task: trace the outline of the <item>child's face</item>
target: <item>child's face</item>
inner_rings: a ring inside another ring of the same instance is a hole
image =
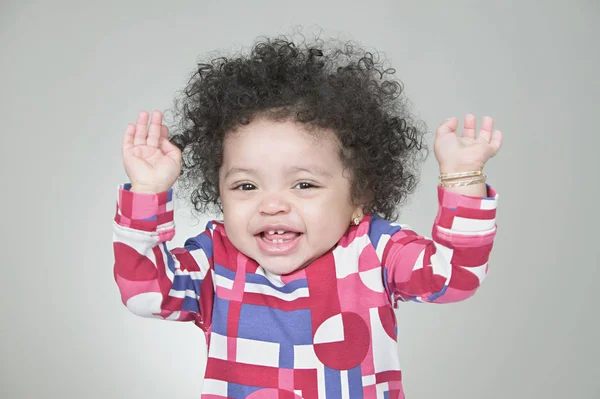
[[[349,171],[345,171],[339,157],[339,145],[333,133],[321,134],[318,139],[306,132],[300,123],[288,122],[274,122],[264,119],[256,119],[227,136],[224,145],[223,163],[219,172],[220,192],[226,233],[234,246],[248,257],[253,259],[266,270],[277,275],[287,274],[304,266],[322,255],[334,246],[349,227],[353,216],[359,216],[361,207],[351,205]]]

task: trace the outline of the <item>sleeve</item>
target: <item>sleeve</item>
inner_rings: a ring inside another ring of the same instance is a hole
[[[465,300],[473,296],[488,273],[488,262],[497,228],[495,220],[498,197],[497,192],[487,184],[487,196],[482,198],[462,195],[445,190],[438,184],[438,212],[433,225],[431,238],[424,237],[413,231],[408,225],[394,224],[379,218],[372,220],[369,234],[383,268],[383,277],[385,285],[395,307],[398,303],[408,301],[434,303],[450,303]]]
[[[183,248],[168,249],[166,243],[172,239],[175,233],[172,190],[156,194],[143,194],[131,192],[129,183],[119,187],[116,213],[113,224],[114,276],[123,303],[130,311],[139,316],[178,321],[195,321],[201,328],[206,321],[204,316],[209,313],[213,302],[214,290],[210,271],[213,259],[212,234],[212,223],[208,224],[206,230],[201,234],[186,241]]]

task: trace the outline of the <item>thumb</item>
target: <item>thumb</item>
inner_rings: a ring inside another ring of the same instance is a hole
[[[179,148],[172,143],[167,139],[163,138],[160,143],[160,148],[163,153],[168,156],[175,160],[179,163],[180,162],[181,154]]]
[[[457,129],[458,125],[458,119],[455,117],[451,117],[438,126],[436,133],[439,136],[445,135],[451,133],[455,133]]]

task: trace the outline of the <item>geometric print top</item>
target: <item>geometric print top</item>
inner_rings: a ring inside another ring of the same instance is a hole
[[[430,238],[419,235],[405,225],[392,223],[374,215],[366,215],[358,226],[351,226],[333,249],[304,268],[283,276],[271,274],[236,249],[227,238],[223,223],[211,221],[202,233],[187,240],[182,248],[168,249],[167,244],[175,235],[172,189],[158,194],[132,193],[128,183],[119,187],[114,226],[114,276],[125,307],[138,316],[193,322],[205,332],[208,356],[201,399],[282,399],[403,398],[402,377],[397,348],[397,328],[394,308],[401,302],[449,303],[465,300],[475,293],[488,272],[488,261],[496,231],[495,219],[498,194],[488,185],[487,197],[482,198],[459,195],[438,187],[438,208]]]

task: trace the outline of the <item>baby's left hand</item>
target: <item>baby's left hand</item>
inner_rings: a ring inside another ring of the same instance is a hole
[[[434,152],[439,164],[441,173],[462,172],[482,169],[486,162],[498,152],[501,146],[502,140],[502,133],[498,130],[493,130],[494,120],[487,116],[483,118],[481,129],[478,137],[476,137],[476,119],[474,115],[470,114],[465,116],[462,136],[457,136],[458,119],[453,117],[447,120],[438,127],[434,143]]]

